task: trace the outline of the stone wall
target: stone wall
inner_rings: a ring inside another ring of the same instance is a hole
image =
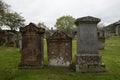
[[[9,30],[0,30],[0,44],[1,46],[12,47],[16,47],[17,43],[16,45],[17,38],[17,34],[18,32],[17,31],[13,32]]]

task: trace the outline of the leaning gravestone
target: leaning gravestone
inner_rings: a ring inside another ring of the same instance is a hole
[[[21,57],[21,62],[19,66],[19,68],[41,68],[43,65],[43,35],[45,31],[45,29],[36,27],[36,25],[32,23],[30,23],[30,24],[22,28],[20,28],[20,32],[22,33],[22,42]]]
[[[76,62],[76,72],[96,72],[105,71],[105,65],[102,64],[101,57],[98,52],[98,45],[97,30],[97,23],[100,22],[100,19],[88,16],[87,17],[79,18],[75,21],[75,23],[77,26],[77,31],[78,29],[77,36],[77,47]]]
[[[72,63],[72,38],[66,35],[64,32],[60,31],[58,31],[54,32],[50,37],[49,36],[47,40],[48,52],[48,65],[50,66],[65,67],[69,67]]]

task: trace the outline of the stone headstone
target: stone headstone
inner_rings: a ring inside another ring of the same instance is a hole
[[[0,46],[4,45],[5,41],[5,31],[3,31],[0,27]]]
[[[103,30],[98,30],[98,46],[99,50],[104,50],[105,46],[105,31]]]
[[[105,30],[105,38],[108,39],[111,37],[112,37],[111,32],[109,30]]]
[[[76,71],[79,72],[96,72],[105,71],[105,65],[102,64],[101,56],[99,54],[98,49],[98,45],[97,30],[97,23],[100,22],[100,19],[89,16],[85,17],[79,18],[75,21],[75,23],[77,26],[77,47],[76,62]]]
[[[22,28],[20,28],[20,32],[22,33],[22,42],[21,57],[21,63],[19,64],[19,68],[41,68],[43,65],[43,35],[45,31],[45,29],[36,27],[36,25],[32,23],[30,23],[30,24]]]
[[[120,19],[119,21],[115,23],[116,28],[115,31],[116,36],[119,36],[120,34]]]
[[[22,42],[21,44],[22,40],[22,36],[20,32],[17,32],[16,35],[17,35],[16,40],[16,47],[21,49],[22,45],[21,47]]]
[[[48,54],[48,65],[50,66],[65,67],[69,67],[72,63],[72,38],[66,35],[64,32],[60,31],[57,31],[53,33],[47,40]]]
[[[5,36],[6,34],[6,41],[5,46],[11,47],[15,47],[16,46],[16,42],[17,36],[15,33],[11,32],[6,32]]]

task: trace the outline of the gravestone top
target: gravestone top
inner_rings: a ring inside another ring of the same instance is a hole
[[[24,33],[29,32],[42,33],[42,35],[45,31],[45,29],[43,28],[38,28],[34,23],[30,23],[30,24],[24,27],[22,27],[20,28],[20,32],[24,34]]]
[[[88,24],[92,23],[96,23],[96,24],[100,22],[102,20],[100,19],[95,17],[89,16],[85,17],[79,18],[75,21],[76,26],[77,25],[80,23],[90,23]]]
[[[62,31],[57,31],[54,33],[49,37],[48,36],[48,40],[58,40],[69,39],[73,39],[71,37],[67,35]]]

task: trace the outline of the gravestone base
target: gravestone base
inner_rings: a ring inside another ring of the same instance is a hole
[[[98,40],[98,44],[99,50],[104,50],[105,44],[105,38],[99,38]]]
[[[38,63],[32,63],[34,64],[30,63],[21,63],[18,65],[18,69],[38,69],[43,68],[43,65]]]
[[[72,63],[72,61],[65,61],[61,56],[60,58],[52,59],[49,60],[49,66],[58,67],[70,67],[70,66]]]
[[[105,70],[105,66],[106,65],[102,64],[101,60],[101,56],[100,56],[97,54],[77,54],[76,57],[76,72],[104,72]]]

